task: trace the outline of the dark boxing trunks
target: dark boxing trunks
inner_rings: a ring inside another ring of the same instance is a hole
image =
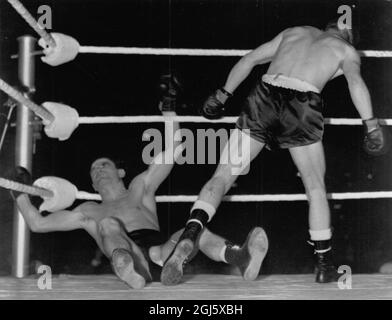
[[[167,237],[166,237],[159,231],[154,230],[150,229],[139,229],[141,230],[137,230],[127,233],[127,235],[143,252],[148,262],[149,261],[151,260],[148,253],[150,247],[155,246],[161,245],[167,241]]]
[[[251,137],[265,144],[268,149],[287,148],[302,146],[311,144],[321,140],[323,135],[324,123],[324,119],[322,113],[323,105],[323,101],[320,95],[311,91],[305,92],[274,86],[266,83],[260,80],[250,94],[236,123],[236,127],[242,130],[249,129]]]
[[[140,229],[127,233],[128,237],[141,249],[146,259],[149,264],[149,270],[151,274],[154,282],[160,280],[161,267],[152,262],[149,255],[149,248],[155,246],[162,245],[167,241],[167,237],[166,237],[159,231],[154,230],[150,229]]]

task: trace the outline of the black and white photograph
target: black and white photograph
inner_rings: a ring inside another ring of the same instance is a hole
[[[121,300],[146,301],[140,311],[143,317],[183,318],[187,317],[248,316],[247,301],[334,300],[392,300],[392,0],[0,0],[0,300]]]

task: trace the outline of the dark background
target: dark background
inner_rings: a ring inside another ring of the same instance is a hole
[[[358,49],[391,50],[392,1],[322,1],[204,0],[200,1],[116,0],[65,0],[39,1],[22,1],[35,17],[39,5],[46,4],[52,8],[53,31],[68,34],[76,38],[81,45],[146,47],[252,49],[271,38],[285,28],[297,25],[310,25],[321,27],[335,15],[340,4],[352,5],[354,26],[360,35]],[[180,57],[125,55],[79,54],[74,61],[58,67],[51,67],[37,60],[35,102],[53,101],[62,102],[76,108],[81,116],[114,115],[158,115],[156,85],[160,74],[170,69],[176,70],[185,85],[187,105],[197,105],[213,90],[222,84],[238,57]],[[151,127],[164,129],[162,124],[81,125],[67,141],[59,142],[42,135],[36,142],[33,173],[35,178],[45,175],[54,175],[66,178],[83,190],[92,192],[89,179],[89,163],[97,156],[105,155],[123,159],[127,165],[127,181],[146,168],[142,161],[141,152],[146,144],[141,138],[144,130]],[[266,229],[270,242],[270,251],[262,268],[262,273],[312,273],[312,250],[306,242],[308,238],[307,202],[258,203],[223,203],[210,226],[211,230],[236,242],[242,242],[253,225],[261,225]],[[381,264],[392,259],[392,224],[390,199],[330,201],[334,231],[335,260],[337,264],[349,264],[355,272],[376,272]],[[329,192],[392,190],[391,153],[378,158],[370,158],[361,150],[362,128],[358,126],[326,126],[324,138],[327,166],[326,184]],[[63,233],[31,234],[31,259],[50,265],[55,273],[77,273],[108,272],[108,267],[92,268],[89,264],[97,249],[94,242],[83,230]],[[303,193],[303,186],[287,151],[264,152],[253,161],[250,174],[240,177],[228,194]],[[16,37],[27,34],[36,35],[5,0],[0,0],[1,78],[12,84],[17,84],[17,62],[9,57],[18,51]],[[376,117],[391,118],[392,59],[363,58],[362,63],[363,76],[370,89]],[[171,175],[159,189],[158,194],[197,194],[214,171],[216,165],[183,165],[175,167]],[[0,189],[0,274],[6,275],[11,273],[12,223],[12,202],[7,190]],[[345,79],[341,77],[328,84],[323,93],[326,102],[325,117],[359,117],[350,99]],[[162,230],[167,236],[183,226],[188,216],[190,203],[158,204],[158,213]],[[11,127],[0,155],[0,176],[8,176],[13,166],[15,129]],[[264,73],[266,66],[256,68],[237,91],[230,104],[229,115],[238,115],[240,103],[251,87],[252,81]],[[221,264],[212,262],[200,254],[193,265],[193,272],[224,272]],[[223,126],[182,124],[188,128],[219,128]],[[1,92],[0,101],[2,105],[8,97]],[[8,111],[1,107],[2,115]],[[232,125],[222,125],[229,130]]]

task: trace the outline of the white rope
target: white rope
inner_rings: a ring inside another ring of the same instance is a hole
[[[162,48],[140,47],[115,47],[81,46],[78,53],[114,54],[144,55],[159,55],[182,56],[224,56],[228,57],[243,56],[252,50],[230,49],[203,49],[181,48]],[[388,58],[392,57],[392,51],[363,50],[358,52],[365,57]]]
[[[369,50],[365,50],[363,51],[359,51],[363,57],[369,57],[384,58],[388,58],[392,57],[392,51],[385,51]]]
[[[42,106],[36,104],[31,100],[19,91],[0,78],[0,90],[4,92],[10,96],[13,99],[22,104],[30,109],[38,116],[43,120],[48,123],[52,123],[54,121],[54,117],[52,113]]]
[[[276,194],[252,195],[230,195],[224,197],[223,201],[230,202],[255,202],[278,201],[303,201],[307,200],[306,194]],[[336,193],[328,193],[328,199],[335,200],[364,199],[369,199],[392,198],[392,191],[375,191],[371,192],[358,192]],[[156,202],[193,202],[197,200],[197,195],[160,195],[162,196],[156,196]],[[77,192],[77,199],[82,200],[93,200],[100,201],[101,198],[99,194],[94,194],[82,191]]]
[[[242,56],[251,51],[252,50],[228,49],[199,49],[177,48],[154,48],[124,47],[80,46],[79,49],[79,53],[89,53],[112,54],[128,54],[151,55],[168,55],[175,56],[173,55],[190,56]],[[23,5],[19,0],[7,0],[21,16],[45,41],[49,46],[53,47],[57,46],[53,38],[35,19]],[[386,51],[366,50],[364,51],[359,51],[362,56],[367,57],[374,57],[381,58],[392,57],[392,51]]]
[[[98,117],[79,117],[79,124],[99,124],[122,123],[151,123],[162,122],[168,119],[162,116],[100,116]],[[239,117],[225,117],[221,119],[217,120],[209,120],[203,117],[199,116],[175,116],[170,118],[171,120],[186,123],[235,123]],[[351,118],[326,118],[323,123],[330,125],[362,125],[362,120],[358,118],[357,119]],[[380,119],[380,123],[384,125],[392,125],[392,119]]]
[[[79,117],[79,124],[95,124],[118,123],[146,123],[163,122],[169,118],[162,116],[99,116],[97,117]],[[199,116],[175,116],[170,118],[170,120],[182,122],[199,123],[213,122],[216,123],[235,123],[238,117],[227,117],[217,120],[209,120],[203,117]]]
[[[88,53],[111,54],[118,54],[141,55],[154,55],[187,56],[242,56],[251,51],[249,50],[243,50],[231,49],[227,50],[217,49],[201,49],[173,48],[155,48],[143,47],[145,48],[137,47],[108,47],[86,46],[81,46],[79,49],[79,53]]]

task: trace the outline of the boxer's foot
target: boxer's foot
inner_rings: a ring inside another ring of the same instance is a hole
[[[113,251],[112,256],[112,266],[115,273],[119,278],[132,288],[137,289],[141,289],[145,286],[146,282],[146,277],[142,275],[146,273],[145,271],[144,273],[140,266],[136,264],[130,252],[126,249],[118,248]]]
[[[268,249],[268,239],[266,234],[264,230],[260,227],[256,227],[249,233],[247,238],[242,247],[228,245],[225,254],[225,258],[227,262],[238,267],[240,270],[242,275],[245,280],[255,280],[258,275],[263,261],[267,253]]]

